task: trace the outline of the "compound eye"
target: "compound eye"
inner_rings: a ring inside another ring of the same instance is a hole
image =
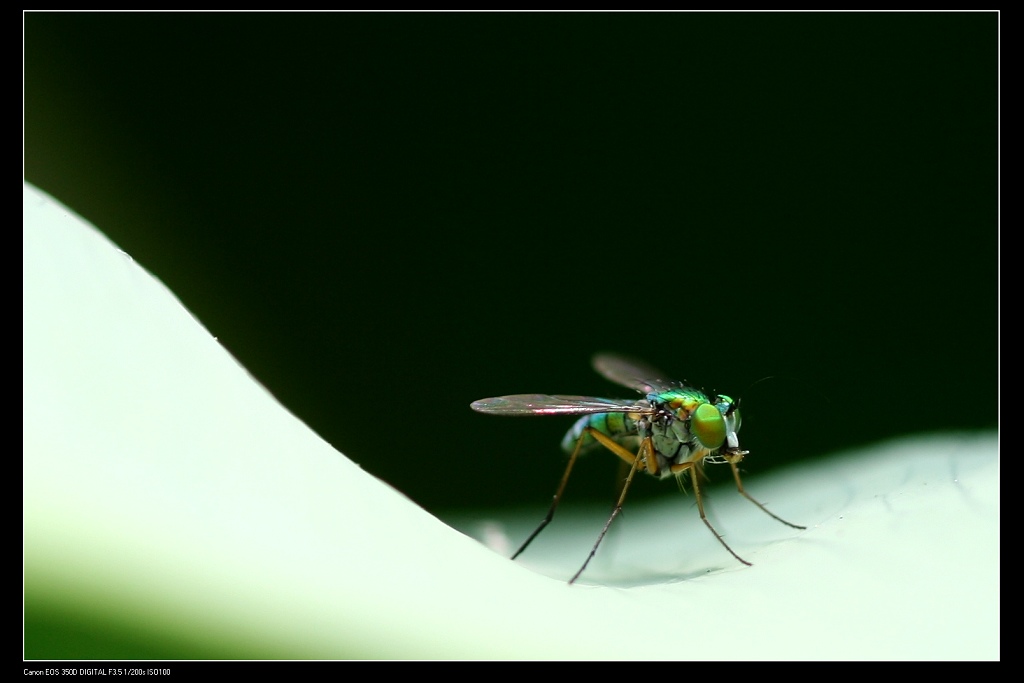
[[[691,430],[703,446],[712,450],[718,449],[726,439],[726,422],[720,411],[714,405],[706,403],[698,406],[691,419]]]

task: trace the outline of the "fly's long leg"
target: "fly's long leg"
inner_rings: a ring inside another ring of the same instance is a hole
[[[621,511],[627,493],[640,463],[648,461],[653,455],[653,448],[650,438],[644,439],[638,452],[635,456],[605,435],[595,431],[594,435],[597,440],[622,458],[629,457],[632,461],[631,466],[616,504],[609,518],[605,524],[586,560],[569,582],[570,585],[574,583],[586,568],[591,560],[595,555],[599,546],[609,529],[613,521]]]
[[[729,461],[739,493],[753,503],[772,518],[790,527],[797,529],[806,529],[806,527],[794,524],[787,521],[776,515],[770,511],[761,503],[755,499],[745,491],[741,479],[738,467],[736,462]]]
[[[687,467],[690,471],[691,479],[700,517],[707,527],[732,556],[743,564],[749,566],[753,565],[736,554],[712,525],[707,518],[705,513],[699,486],[697,468],[695,463],[687,463]],[[672,469],[677,472],[684,468],[680,467]]]
[[[639,450],[635,455],[598,430],[589,427],[584,429],[578,439],[565,471],[554,496],[552,504],[543,520],[514,554],[511,559],[516,559],[551,521],[564,492],[569,476],[578,456],[585,438],[588,434],[620,458],[632,465],[617,502],[613,511],[586,561],[569,583],[573,583],[581,574],[593,556],[611,524],[620,511],[634,474],[642,463],[653,468],[653,447],[649,439],[645,439]]]
[[[572,469],[576,461],[586,434],[591,431],[588,427],[578,439],[572,454],[571,455],[564,473],[554,496],[553,501],[546,515],[542,521],[519,548],[511,557],[514,561],[552,520],[565,488]]]

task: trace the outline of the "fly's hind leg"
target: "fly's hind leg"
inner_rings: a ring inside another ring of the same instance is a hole
[[[566,486],[570,474],[579,454],[586,432],[591,431],[588,427],[579,438],[569,459],[568,463],[558,487],[553,497],[553,501],[546,515],[538,526],[511,557],[514,560],[522,553],[539,534],[552,520]]]
[[[612,511],[587,558],[575,575],[570,579],[569,584],[573,584],[584,571],[595,554],[600,544],[607,533],[613,521],[620,514],[627,493],[636,472],[642,463],[652,474],[657,473],[657,464],[654,456],[653,445],[649,437],[643,440],[639,449],[635,455],[606,435],[596,430],[587,428],[594,438],[600,443],[625,461],[630,463],[630,468],[615,506]]]
[[[589,563],[614,519],[620,511],[634,474],[641,465],[653,474],[657,472],[657,464],[649,437],[643,441],[637,454],[632,453],[605,434],[593,428],[588,427],[584,429],[577,441],[547,514],[538,526],[513,555],[511,559],[516,559],[551,521],[564,492],[569,476],[578,456],[585,438],[588,434],[616,455],[631,465],[616,505],[583,566],[572,578],[569,583],[574,583]]]

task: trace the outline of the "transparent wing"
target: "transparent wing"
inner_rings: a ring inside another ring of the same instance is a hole
[[[593,366],[603,376],[613,382],[631,388],[644,394],[663,391],[679,384],[668,379],[666,375],[659,370],[643,362],[612,354],[603,353],[595,356],[593,360]]]
[[[641,402],[581,396],[532,394],[521,394],[482,399],[472,403],[471,408],[477,412],[508,415],[579,415],[622,412],[649,414],[653,414],[654,410],[646,402]]]

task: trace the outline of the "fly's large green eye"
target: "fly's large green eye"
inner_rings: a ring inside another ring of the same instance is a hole
[[[726,422],[722,415],[714,405],[706,403],[698,406],[691,419],[691,430],[703,446],[713,450],[719,448],[726,439]]]

